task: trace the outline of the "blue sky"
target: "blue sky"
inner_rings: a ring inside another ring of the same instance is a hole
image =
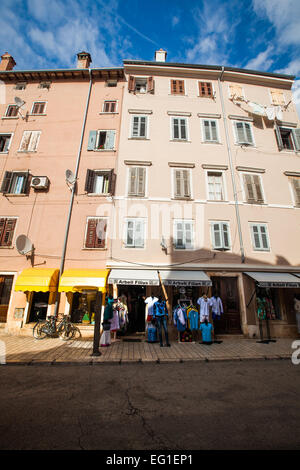
[[[143,0],[1,0],[0,37],[1,53],[10,52],[17,63],[16,69],[67,68],[76,66],[76,53],[84,49],[91,53],[93,67],[122,66],[122,59],[134,59],[153,60],[155,50],[161,47],[168,51],[167,62],[178,62],[223,65],[290,74],[300,77],[300,0],[152,0],[148,3]],[[300,88],[300,80],[295,85]]]

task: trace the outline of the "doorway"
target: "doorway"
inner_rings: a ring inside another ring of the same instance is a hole
[[[216,291],[220,297],[222,301],[223,307],[224,312],[220,319],[214,321],[214,328],[216,334],[242,334],[241,325],[239,303],[238,288],[237,281],[237,277],[212,277],[212,292]]]
[[[41,319],[46,319],[49,299],[49,292],[33,292],[33,295],[31,305],[29,318],[29,322],[37,322],[38,318]],[[38,311],[39,312],[39,316],[37,316]]]
[[[146,286],[130,286],[126,287],[118,285],[118,297],[127,297],[128,316],[128,320],[129,320],[127,329],[125,334],[132,334],[145,331],[145,312]]]
[[[7,315],[10,298],[12,287],[13,280],[13,276],[7,276],[0,276],[0,322],[4,322],[3,323],[7,321]]]

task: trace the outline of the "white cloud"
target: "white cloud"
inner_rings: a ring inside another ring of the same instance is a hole
[[[253,0],[253,8],[257,15],[267,18],[271,22],[275,29],[278,40],[284,45],[296,45],[300,44],[300,4],[299,0],[277,0],[279,1],[271,0]]]
[[[254,58],[249,61],[245,66],[245,68],[255,70],[262,70],[267,71],[273,63],[275,61],[269,56],[273,53],[274,49],[272,45],[269,45],[266,50],[261,52]]]
[[[172,19],[172,26],[174,27],[178,24],[180,20],[178,16],[173,16]]]
[[[300,80],[295,80],[295,81],[292,88],[293,94],[293,101],[297,110],[299,118],[300,118]]]

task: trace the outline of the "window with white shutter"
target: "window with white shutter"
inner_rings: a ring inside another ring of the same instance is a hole
[[[133,115],[132,117],[131,132],[131,138],[147,139],[148,116],[138,115]]]
[[[177,220],[175,221],[174,222],[174,243],[175,249],[193,250],[193,221],[181,220]]]
[[[182,118],[172,117],[171,119],[172,133],[172,140],[188,140],[187,122],[187,118]]]
[[[95,146],[95,150],[114,150],[115,142],[115,135],[116,131],[114,130],[98,130],[97,133]]]
[[[223,173],[221,172],[208,171],[207,173],[208,187],[208,200],[217,200],[221,201],[225,200],[224,191]]]
[[[190,199],[191,197],[191,175],[190,170],[186,169],[172,169],[173,171],[174,189],[174,196],[175,198],[184,199]]]
[[[227,222],[211,222],[211,233],[213,249],[220,250],[230,250],[230,236],[229,223]]]
[[[19,151],[24,152],[35,152],[37,149],[41,133],[41,131],[24,131],[20,146]]]
[[[145,219],[140,219],[134,218],[132,219],[127,219],[125,222],[125,246],[131,248],[144,248],[145,242]]]
[[[300,177],[296,177],[290,179],[293,191],[295,204],[296,207],[300,207]]]
[[[246,198],[246,202],[251,203],[255,203],[260,204],[264,203],[263,190],[262,192],[261,176],[257,174],[244,173],[243,175],[245,194]]]
[[[270,251],[269,242],[268,232],[266,224],[254,224],[254,223],[250,225],[252,240],[253,249],[256,251]]]
[[[236,143],[242,145],[254,145],[254,140],[253,138],[251,124],[247,122],[241,121],[237,121],[235,122],[234,122],[236,138]]]
[[[129,170],[128,192],[128,196],[143,197],[145,197],[146,177],[146,168],[141,166],[136,166],[138,167],[130,167]]]
[[[203,140],[206,142],[219,142],[217,125],[217,121],[215,120],[206,120],[206,119],[202,121],[203,129]]]

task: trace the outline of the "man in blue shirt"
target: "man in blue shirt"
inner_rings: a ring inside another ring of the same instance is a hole
[[[153,319],[157,319],[158,334],[159,332],[160,347],[163,347],[162,334],[162,328],[164,329],[166,342],[166,346],[170,348],[170,345],[168,339],[168,334],[167,321],[168,313],[165,301],[162,301],[162,297],[160,296],[158,301],[154,304],[153,311]]]
[[[213,328],[212,324],[208,322],[207,318],[205,318],[205,321],[200,325],[200,329],[202,336],[202,343],[205,344],[212,344],[212,338]]]

